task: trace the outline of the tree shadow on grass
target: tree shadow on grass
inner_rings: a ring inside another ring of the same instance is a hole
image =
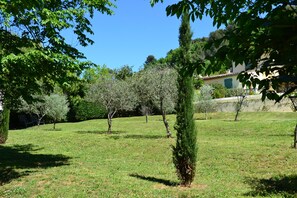
[[[0,186],[13,180],[30,174],[33,170],[31,171],[27,169],[42,168],[47,168],[61,166],[65,165],[69,165],[69,159],[71,158],[63,155],[41,154],[33,154],[34,151],[42,150],[42,148],[37,148],[31,144],[25,145],[3,146],[0,146]],[[16,169],[25,169],[24,171],[20,171]]]
[[[270,135],[267,136],[276,137],[294,137],[294,134],[272,134]]]
[[[196,118],[193,119],[195,120],[200,121],[203,120],[201,121],[207,120],[211,120],[209,119],[208,119],[200,117],[196,117]]]
[[[52,128],[48,128],[50,129],[44,129],[44,131],[54,132],[58,132],[62,131],[62,128],[58,128],[54,129]]]
[[[83,134],[105,134],[109,135],[120,134],[127,133],[124,131],[113,131],[110,133],[109,133],[106,131],[92,130],[88,130],[90,131],[76,131],[76,133]]]
[[[158,135],[125,135],[123,136],[111,136],[111,138],[116,139],[124,138],[127,139],[168,139],[167,136],[163,135],[164,136]]]
[[[168,186],[174,187],[179,185],[179,183],[174,181],[167,180],[154,177],[145,176],[137,174],[129,174],[129,176],[139,179],[148,181],[162,184]]]
[[[12,168],[10,167],[4,168],[0,167],[0,186],[1,186],[12,181],[12,180],[17,179],[21,177],[29,175],[32,171],[28,171],[18,172]]]
[[[284,197],[296,197],[297,193],[297,175],[292,175],[288,176],[278,176],[267,179],[256,179],[258,178],[247,179],[247,183],[251,186],[252,190],[252,191],[245,194],[245,196],[271,196],[278,195]]]

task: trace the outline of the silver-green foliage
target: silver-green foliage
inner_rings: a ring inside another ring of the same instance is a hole
[[[137,96],[138,104],[140,105],[141,109],[141,113],[146,116],[146,122],[148,122],[148,115],[153,112],[152,111],[153,108],[152,97],[154,91],[151,85],[151,79],[148,70],[144,70],[135,74],[132,79],[132,83],[136,94]]]
[[[35,100],[33,102],[29,103],[22,98],[20,98],[20,105],[18,109],[19,112],[23,112],[36,115],[38,120],[37,124],[40,125],[41,120],[45,117],[44,116],[48,114],[49,109],[46,102],[45,101],[45,95],[34,95],[31,97]]]
[[[34,98],[34,102],[28,103],[23,99],[21,97],[21,104],[19,108],[17,109],[21,112],[25,112],[27,113],[36,115],[38,119],[38,125],[39,125],[42,119],[46,116],[51,119],[54,123],[54,129],[56,122],[58,122],[66,119],[67,114],[69,110],[68,103],[66,96],[57,94],[52,94],[48,95],[35,95],[31,97]]]
[[[168,68],[164,68],[154,67],[156,68],[149,69],[144,72],[144,83],[149,93],[150,91],[150,98],[156,107],[161,111],[165,111],[166,113],[171,112],[173,111],[176,103],[177,97],[177,83],[176,85],[177,74],[175,70],[173,69]]]
[[[205,119],[207,119],[207,113],[214,110],[215,108],[215,102],[214,102],[212,94],[213,94],[213,87],[209,85],[203,85],[200,89],[200,93],[201,94],[197,95],[196,101],[196,109],[197,111],[205,114]]]
[[[142,71],[135,75],[133,79],[133,84],[135,88],[137,94],[138,100],[141,106],[148,106],[152,104],[160,110],[164,110],[167,113],[173,111],[175,106],[177,95],[177,87],[176,83],[177,75],[175,69],[167,68],[153,67]],[[162,107],[160,106],[162,102]]]
[[[116,112],[120,110],[133,110],[137,103],[137,99],[136,95],[132,86],[128,81],[118,80],[112,77],[103,78],[98,80],[94,83],[90,85],[89,89],[86,95],[86,100],[92,102],[98,103],[103,105],[107,111],[108,115],[108,133],[111,133],[111,125],[112,119]]]
[[[53,120],[54,124],[54,130],[55,128],[55,123],[59,121],[65,120],[68,112],[69,111],[68,102],[65,96],[63,95],[56,94],[52,94],[48,96],[45,96],[45,102],[48,109],[47,116],[51,118]]]
[[[156,66],[145,70],[141,72],[140,76],[136,81],[136,87],[139,103],[144,107],[148,107],[151,103],[160,110],[162,114],[162,118],[166,129],[167,137],[171,137],[171,133],[169,127],[166,117],[166,114],[172,111],[173,113],[177,98],[177,74],[175,70],[167,67]]]

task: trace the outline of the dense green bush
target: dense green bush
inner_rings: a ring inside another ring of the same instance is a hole
[[[194,77],[193,80],[193,84],[195,89],[198,89],[203,86],[204,82],[202,78],[198,77]]]
[[[213,90],[213,97],[216,98],[222,98],[226,97],[228,90],[227,92],[227,88],[220,84],[213,84],[211,85],[214,89]]]
[[[8,136],[9,124],[9,119],[10,111],[9,109],[4,107],[2,111],[0,111],[0,144],[4,144],[6,141]]]
[[[82,100],[74,107],[75,115],[76,120],[82,121],[85,120],[99,118],[105,118],[107,113],[105,109],[102,105],[98,104],[97,104],[83,100]]]

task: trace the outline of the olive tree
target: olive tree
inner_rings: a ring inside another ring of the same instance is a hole
[[[35,114],[33,115],[37,116],[37,125],[39,126],[42,120],[47,114],[49,110],[47,105],[45,101],[45,95],[35,95],[31,97],[34,98],[34,101],[30,101],[30,103],[29,103],[22,98],[20,98],[20,102],[21,101],[19,106],[18,109],[19,112],[23,112],[31,114]]]
[[[234,121],[238,121],[238,118],[240,111],[241,113],[242,107],[247,105],[246,100],[246,94],[244,89],[236,89],[234,90],[237,100],[235,104],[235,117]]]
[[[86,100],[97,103],[102,104],[105,108],[108,114],[107,118],[108,128],[107,132],[110,133],[112,132],[112,119],[116,113],[120,110],[133,110],[137,103],[137,98],[135,93],[130,83],[126,81],[120,80],[115,79],[113,76],[109,78],[102,78],[98,80],[94,83],[90,85],[89,89],[86,95]]]
[[[147,71],[140,71],[133,76],[132,81],[133,86],[136,94],[137,95],[137,99],[141,109],[140,108],[142,115],[146,116],[145,117],[146,123],[148,123],[148,115],[151,114],[153,108],[153,104],[152,100],[154,92],[152,84],[150,83],[151,79],[150,73]]]
[[[152,90],[151,99],[152,101],[155,106],[161,111],[162,117],[163,122],[166,129],[166,133],[168,138],[173,136],[169,128],[169,124],[166,118],[166,114],[169,112],[173,112],[174,110],[177,98],[177,74],[175,70],[170,68],[162,67],[154,67],[154,68],[146,70],[145,73],[147,81],[147,86],[150,86],[151,92]]]
[[[29,103],[22,98],[21,99],[20,106],[18,107],[18,111],[36,115],[37,117],[37,121],[38,127],[40,124],[42,119],[46,116],[51,119],[52,119],[54,124],[53,129],[55,129],[56,122],[66,119],[67,114],[69,110],[69,105],[67,99],[65,95],[55,94],[53,93],[49,95],[42,94],[44,95],[33,95],[34,100],[29,102]]]
[[[53,124],[53,129],[55,129],[56,123],[60,121],[65,120],[68,112],[69,111],[68,102],[66,98],[66,96],[57,94],[53,94],[45,96],[45,104],[48,110],[46,115],[53,120],[54,126]]]
[[[206,120],[207,118],[207,113],[214,109],[215,108],[215,104],[213,100],[213,92],[214,88],[212,86],[208,85],[204,85],[200,88],[200,92],[197,98],[196,108],[198,112],[200,112],[204,113],[205,117]]]

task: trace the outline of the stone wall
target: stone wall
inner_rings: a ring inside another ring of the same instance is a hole
[[[290,100],[291,99],[285,98],[279,103],[276,103],[273,101],[267,99],[263,102],[261,99],[261,95],[251,95],[246,98],[242,108],[242,112],[257,112],[261,111],[280,112],[292,112],[292,104]],[[229,97],[231,98],[214,99],[215,105],[216,103],[215,111],[220,112],[234,112],[235,110],[235,106],[239,98],[235,97]]]

